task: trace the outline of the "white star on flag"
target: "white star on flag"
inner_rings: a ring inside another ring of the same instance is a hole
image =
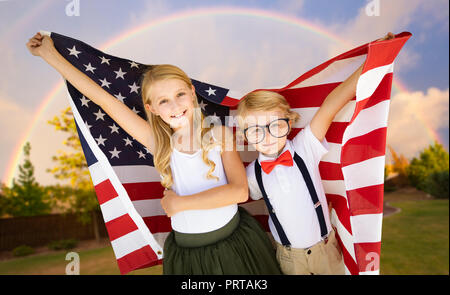
[[[98,80],[100,80],[102,84],[101,87],[107,86],[105,87],[109,88],[109,84],[112,84],[105,79],[107,78],[102,79],[104,80],[100,79]]]
[[[106,114],[101,112],[101,109],[99,109],[97,113],[94,113],[94,114],[96,117],[96,121],[100,119],[104,121],[103,115],[104,117]]]
[[[102,138],[102,137],[101,133],[100,136],[97,138],[94,139],[97,141],[97,145],[106,145],[103,143],[107,140],[106,138]]]
[[[128,137],[123,139],[124,141],[125,139],[125,146],[129,145],[132,146],[132,142]]]
[[[113,151],[108,151],[112,154],[111,159],[115,157],[119,158],[119,156],[118,156],[121,151],[117,150],[115,146]]]
[[[123,100],[127,97],[122,96],[120,92],[118,93],[120,94],[114,95],[114,96],[123,103],[125,102]]]
[[[93,67],[92,67],[91,63],[88,63],[88,65],[83,65],[86,67],[85,71],[92,71],[90,72],[94,73],[94,70],[97,68]]]
[[[141,87],[135,84],[137,83],[133,82],[133,85],[127,85],[131,88],[130,93],[135,92],[138,94],[138,89]]]
[[[101,63],[101,64],[105,63],[109,65],[111,65],[109,63],[110,59],[108,59],[103,56],[102,57],[98,57],[102,60]]]
[[[136,113],[137,114],[141,111],[136,110],[134,106],[133,107],[132,111]]]
[[[133,61],[130,61],[132,62],[128,62],[130,63],[130,67],[133,68],[134,67],[139,68],[139,65]]]
[[[77,51],[75,45],[74,45],[72,49],[68,48],[66,48],[70,51],[69,55],[73,55],[77,57],[78,59],[78,54],[82,53],[80,52],[82,51]]]
[[[85,96],[82,96],[82,98],[80,98],[82,105],[83,106],[89,107],[88,104],[90,102],[89,98],[88,100]]]
[[[204,90],[208,93],[208,96],[212,95],[216,95],[215,92],[217,89],[212,89],[210,86],[208,90]]]
[[[115,133],[113,132],[120,133],[118,131],[119,127],[115,125],[115,124],[114,122],[112,126],[109,126],[110,129],[111,127],[111,133]]]
[[[117,75],[116,78],[117,80],[120,76],[120,78],[124,79],[124,74],[125,76],[126,72],[123,72],[121,69],[120,67],[118,71],[114,71],[116,74]]]
[[[86,120],[85,122],[84,122],[89,131],[91,130],[89,129],[93,126],[91,125],[89,125]]]
[[[202,101],[199,103],[199,105],[203,111],[205,111],[205,107],[208,105],[206,104]]]
[[[145,160],[145,154],[141,151],[136,152],[139,154],[139,158],[144,158]]]

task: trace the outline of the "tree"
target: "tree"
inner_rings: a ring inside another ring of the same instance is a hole
[[[47,122],[54,126],[56,130],[62,131],[67,133],[69,137],[62,143],[73,150],[70,152],[58,151],[58,155],[52,157],[52,160],[58,164],[52,168],[46,170],[54,175],[56,179],[70,180],[70,187],[54,186],[51,188],[55,191],[54,196],[62,203],[66,205],[63,207],[66,212],[80,213],[80,220],[84,223],[88,223],[93,220],[94,231],[97,241],[99,238],[98,224],[95,212],[99,210],[99,206],[93,186],[85,157],[82,150],[72,113],[70,107],[62,111],[60,117],[56,116]]]
[[[395,173],[397,173],[397,177],[395,177],[395,181],[393,178],[392,183],[397,187],[403,187],[409,185],[409,180],[407,174],[407,167],[409,166],[409,162],[407,158],[403,155],[402,154],[398,155],[391,146],[388,145],[388,148],[392,156],[392,162],[393,162],[387,169]]]
[[[442,145],[435,141],[434,144],[423,150],[420,154],[418,158],[413,158],[407,170],[408,178],[412,185],[413,185],[418,189],[429,193],[437,197],[448,197],[449,165],[449,154]]]
[[[25,159],[23,164],[19,166],[19,173],[18,180],[13,178],[11,189],[4,184],[2,184],[2,193],[1,202],[4,207],[2,213],[14,216],[32,216],[50,213],[51,209],[51,205],[50,200],[46,198],[46,189],[37,183],[34,176],[34,167],[30,160],[30,154],[31,146],[28,141],[23,148]]]

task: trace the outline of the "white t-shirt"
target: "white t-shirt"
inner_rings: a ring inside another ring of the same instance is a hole
[[[212,175],[217,176],[219,180],[205,178],[210,168],[202,159],[202,149],[193,154],[189,154],[173,149],[170,165],[173,178],[172,190],[180,196],[193,194],[213,188],[217,186],[228,184],[222,162],[221,153],[221,146],[219,145],[210,150],[207,157],[214,162],[216,166]],[[209,232],[220,228],[227,224],[235,214],[238,208],[236,203],[227,206],[211,209],[181,211],[171,217],[171,222],[172,228],[176,231],[186,233],[200,233]]]
[[[308,189],[301,173],[294,160],[292,166],[277,165],[268,175],[262,170],[262,181],[269,200],[281,225],[293,248],[307,248],[315,244],[321,240],[320,227],[316,213]],[[321,142],[313,135],[309,123],[291,140],[288,139],[282,153],[289,149],[292,157],[294,156],[294,151],[303,159],[310,175],[323,210],[328,230],[331,231],[327,202],[320,176],[319,167],[318,167],[320,160],[329,150],[328,143],[325,139]],[[262,198],[262,194],[257,183],[254,170],[255,160],[248,165],[246,169],[251,198],[256,200]],[[278,234],[271,218],[269,216],[269,226],[272,234],[277,242],[281,244]],[[266,160],[275,160],[260,153],[258,154],[259,163]]]

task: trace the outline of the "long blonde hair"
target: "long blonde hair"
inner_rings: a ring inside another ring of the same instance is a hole
[[[154,114],[146,109],[147,117],[154,135],[155,147],[153,158],[155,167],[162,176],[161,184],[166,188],[170,188],[173,183],[173,178],[170,166],[170,159],[173,148],[173,140],[172,136],[174,133],[170,125],[161,119],[161,117]],[[151,87],[154,82],[169,79],[177,79],[186,83],[190,89],[192,86],[192,82],[185,72],[173,65],[165,64],[161,65],[156,65],[148,66],[142,77],[141,86],[142,101],[144,106],[151,103],[151,99],[149,95]],[[201,143],[202,155],[203,160],[210,168],[206,175],[206,179],[220,179],[216,176],[212,175],[215,169],[215,163],[208,158],[208,152],[219,143],[212,141],[213,137],[209,136],[212,126],[204,127],[203,124],[205,119],[198,104],[197,98],[194,92],[194,110],[193,115],[194,137]]]

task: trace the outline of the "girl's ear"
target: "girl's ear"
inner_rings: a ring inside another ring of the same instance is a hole
[[[156,115],[157,115],[155,109],[149,104],[145,104],[144,108],[145,106],[145,110],[146,109]]]
[[[195,93],[195,88],[193,84],[191,87],[193,96],[197,95]]]

